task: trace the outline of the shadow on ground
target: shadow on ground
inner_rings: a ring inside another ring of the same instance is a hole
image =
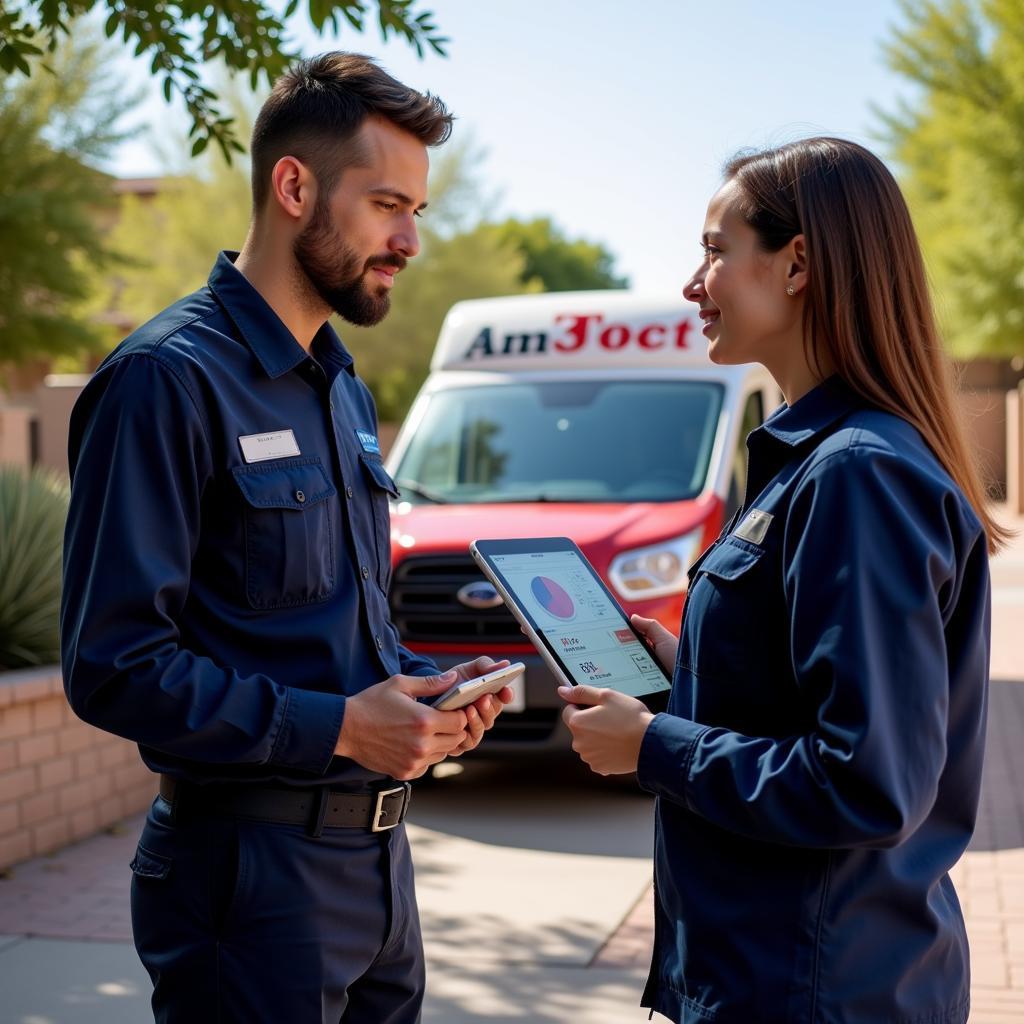
[[[485,1020],[490,1024],[627,1024],[648,1020],[648,1012],[639,1007],[646,972],[608,969],[538,969],[517,965],[491,971],[464,970],[448,967],[431,971],[428,963],[428,988],[423,1017],[424,1024],[468,1024]]]
[[[524,758],[520,761],[465,761],[460,774],[415,784],[409,820],[428,829],[492,845],[564,853],[634,858],[651,856],[653,844],[653,798],[643,792],[631,778],[606,779],[595,775],[570,758],[537,760]]]

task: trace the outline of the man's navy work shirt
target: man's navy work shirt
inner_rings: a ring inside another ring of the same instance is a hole
[[[149,768],[193,781],[242,780],[301,785],[327,782],[355,790],[382,778],[334,753],[347,698],[397,673],[431,675],[437,667],[401,646],[386,600],[390,569],[389,497],[398,493],[381,462],[374,405],[336,334],[327,324],[318,333],[308,355],[226,254],[220,254],[206,287],[170,307],[129,336],[101,365],[74,407],[69,442],[72,494],[66,535],[61,656],[68,699],[82,719],[136,742]]]
[[[960,1024],[968,1018],[969,952],[960,908],[948,874],[968,844],[975,822],[983,758],[989,638],[989,585],[986,537],[973,510],[913,427],[894,416],[869,408],[836,377],[774,415],[749,437],[748,497],[739,517],[693,567],[668,713],[656,716],[643,739],[637,775],[642,786],[657,795],[655,955],[644,1003],[685,1024]]]

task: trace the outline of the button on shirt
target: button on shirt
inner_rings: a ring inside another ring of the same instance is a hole
[[[983,753],[989,637],[989,578],[985,535],[974,512],[913,427],[895,416],[869,408],[836,377],[774,415],[748,438],[749,480],[745,508],[692,569],[668,714],[656,715],[642,743],[637,779],[657,797],[655,955],[644,1003],[676,1021],[696,1022],[961,1022],[966,1020],[969,988],[967,943],[960,909],[947,873],[969,844],[978,802]]]
[[[62,653],[66,693],[79,716],[99,727],[136,741],[149,768],[193,781],[247,780],[299,785],[329,783],[357,789],[382,778],[334,753],[347,698],[395,674],[430,675],[437,666],[403,648],[389,616],[390,534],[388,499],[399,494],[381,461],[374,404],[335,332],[325,324],[307,353],[223,252],[206,287],[175,304],[129,336],[102,364],[75,405],[70,430],[71,503],[65,542]]]

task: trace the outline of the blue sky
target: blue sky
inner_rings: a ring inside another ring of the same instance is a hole
[[[739,148],[772,144],[814,133],[838,134],[865,143],[885,155],[872,104],[889,111],[911,88],[884,67],[882,44],[899,18],[896,0],[824,3],[811,0],[709,0],[655,0],[630,4],[615,0],[420,0],[451,41],[448,59],[429,55],[420,61],[405,43],[381,44],[377,31],[320,38],[297,15],[293,22],[295,38],[306,54],[341,47],[370,53],[403,82],[440,95],[457,116],[456,136],[470,136],[487,155],[478,169],[487,189],[497,196],[493,215],[551,215],[567,232],[605,243],[617,257],[617,269],[642,290],[678,289],[699,257],[698,243],[706,202],[717,186],[722,163]],[[160,164],[142,139],[122,147],[113,169],[124,176],[153,173]],[[142,119],[164,125],[182,116],[167,108],[152,84]],[[125,76],[145,82],[146,65],[135,61]]]

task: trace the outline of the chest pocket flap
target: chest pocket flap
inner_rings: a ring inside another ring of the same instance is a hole
[[[364,452],[359,455],[363,464],[366,468],[372,481],[378,487],[384,490],[396,499],[400,497],[401,493],[393,479],[384,467],[381,459]]]
[[[234,467],[233,474],[244,500],[245,581],[247,597],[252,608],[263,610],[301,605],[326,599],[335,589],[334,525],[331,499],[337,493],[319,459],[315,457],[299,461],[293,460],[250,466]]]
[[[695,683],[690,691],[691,704],[686,713],[710,724],[730,723],[730,729],[756,728],[744,709],[756,707],[763,711],[765,696],[754,684],[763,677],[764,662],[786,631],[775,612],[779,602],[773,601],[767,550],[730,536],[716,543],[699,565],[691,584],[684,613],[677,662],[699,680],[719,680],[723,685],[708,688]]]
[[[333,496],[336,492],[319,461],[310,460],[299,463],[293,462],[268,466],[248,466],[236,467],[233,472],[244,497],[253,508],[303,510]]]
[[[696,571],[725,580],[736,580],[757,564],[765,554],[765,549],[740,541],[726,539],[717,547],[710,550],[702,562],[694,567]]]

